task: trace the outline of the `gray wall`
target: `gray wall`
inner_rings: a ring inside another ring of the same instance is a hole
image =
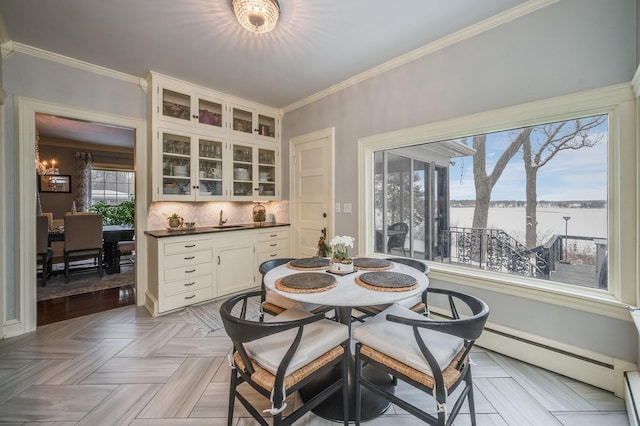
[[[16,236],[11,225],[16,221],[14,209],[18,196],[35,196],[35,192],[21,191],[18,195],[13,185],[16,168],[16,156],[14,126],[14,108],[15,96],[23,96],[89,110],[121,115],[138,119],[145,118],[146,105],[145,94],[139,85],[71,67],[20,53],[14,53],[4,58],[2,65],[2,85],[8,96],[6,103],[4,136],[5,140],[5,157],[0,160],[0,165],[3,169],[8,182],[3,182],[3,190],[1,194],[7,207],[7,215],[6,222],[9,226],[3,232],[3,237],[6,241],[7,252],[3,254],[6,260],[7,267],[5,279],[7,301],[5,314],[7,319],[14,319],[16,314],[15,305],[15,258]]]
[[[354,214],[336,213],[336,234],[357,235],[357,139],[363,137],[466,115],[630,81],[636,69],[636,0],[563,0],[536,12],[434,53],[286,114],[283,119],[283,160],[288,158],[288,143],[291,138],[335,125],[336,143],[336,203],[352,202],[354,207]],[[470,293],[481,293],[493,308],[491,321],[542,336],[603,352],[635,363],[637,335],[626,322],[490,292],[481,292],[466,288]],[[289,172],[286,160],[284,164],[283,176],[287,177]],[[539,312],[552,312],[540,319]]]

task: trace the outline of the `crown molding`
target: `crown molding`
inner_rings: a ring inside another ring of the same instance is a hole
[[[555,3],[560,0],[530,0],[524,3],[447,36],[388,61],[314,94],[281,108],[284,114],[341,91],[347,88],[428,55],[497,27]]]
[[[107,68],[58,54],[16,42],[9,41],[1,45],[2,56],[5,57],[13,53],[18,52],[75,68],[112,78],[139,85],[141,84],[141,78]]]

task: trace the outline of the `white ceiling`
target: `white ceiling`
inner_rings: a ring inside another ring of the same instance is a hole
[[[0,42],[13,41],[139,77],[143,77],[152,70],[236,96],[275,107],[282,108],[398,57],[435,42],[524,3],[536,3],[529,0],[280,0],[281,16],[276,29],[269,34],[253,34],[243,29],[233,15],[229,0],[0,0]]]

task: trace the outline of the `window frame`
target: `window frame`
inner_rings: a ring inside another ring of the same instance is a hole
[[[133,187],[134,191],[132,195],[135,200],[135,171],[133,167],[129,167],[121,165],[114,165],[102,163],[93,163],[91,167],[91,172],[95,171],[93,170],[104,172],[115,172],[130,173],[133,175],[134,181]],[[118,201],[115,205],[116,205],[123,201],[128,201],[131,197],[131,196],[124,200]],[[92,205],[94,200],[92,195]],[[105,201],[104,200],[99,201]]]
[[[609,287],[608,292],[555,282],[538,282],[534,279],[481,270],[475,270],[429,261],[432,279],[548,303],[625,320],[630,320],[626,305],[637,305],[638,273],[638,222],[640,218],[637,204],[638,178],[635,95],[630,84],[625,83],[607,87],[450,119],[364,138],[358,139],[359,221],[358,238],[360,255],[375,256],[373,230],[373,202],[374,152],[382,150],[463,137],[601,114],[609,114],[608,173],[608,189]],[[633,179],[622,179],[631,175]]]

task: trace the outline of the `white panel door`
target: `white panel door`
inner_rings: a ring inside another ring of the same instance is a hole
[[[294,138],[290,141],[291,193],[291,226],[292,241],[291,252],[294,257],[309,257],[317,254],[318,240],[324,232],[329,239],[333,232],[333,167],[334,130],[331,128]]]

